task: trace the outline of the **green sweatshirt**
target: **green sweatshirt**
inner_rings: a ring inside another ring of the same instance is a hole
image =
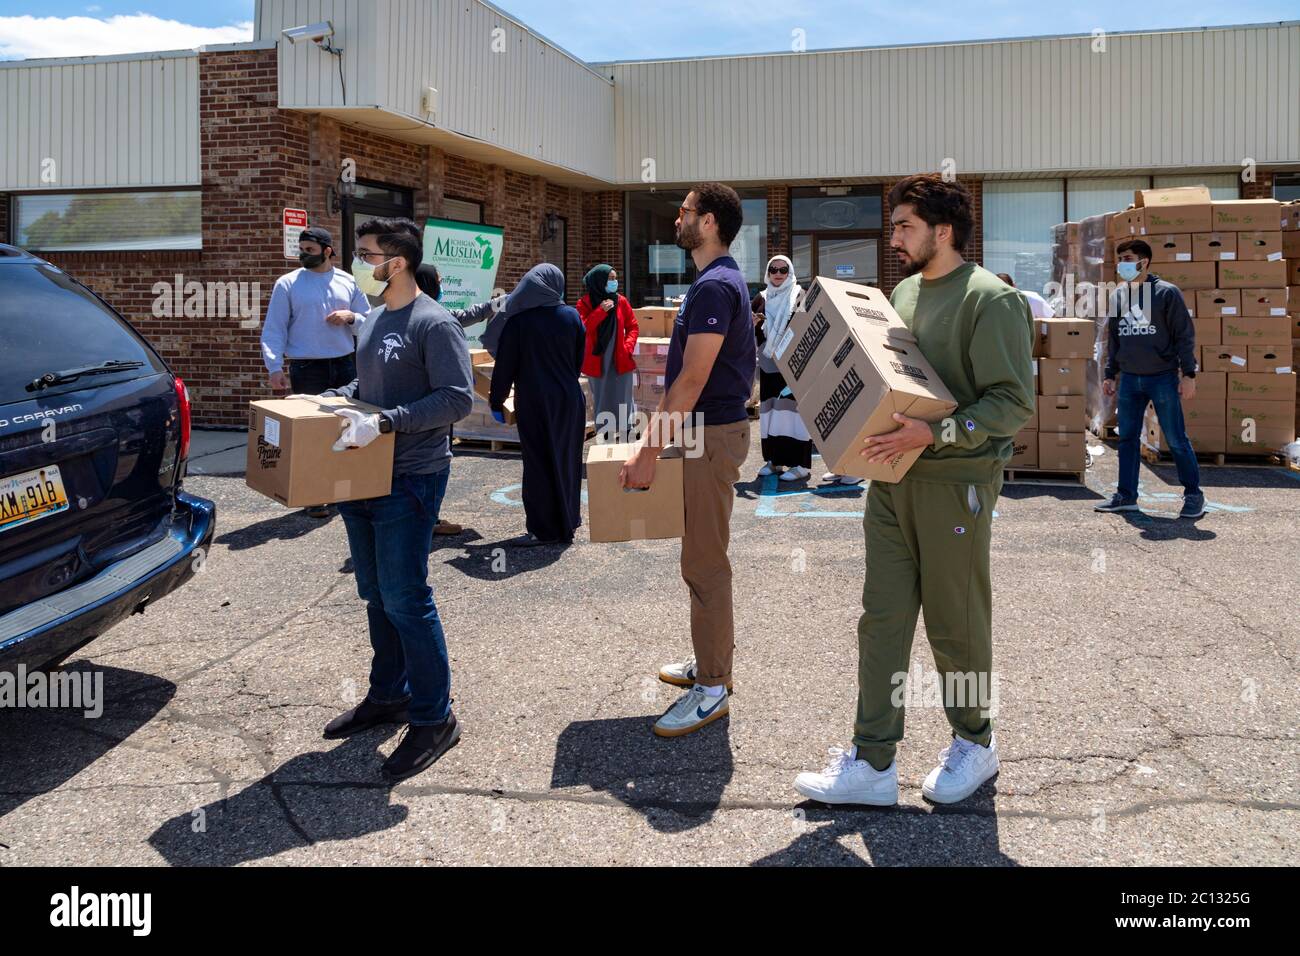
[[[1036,405],[1032,361],[1033,319],[1026,299],[990,272],[973,263],[966,263],[936,281],[925,280],[919,273],[902,280],[891,296],[892,304],[914,336],[922,352],[959,405],[949,420],[933,424],[934,444],[924,451],[905,477],[930,482],[987,484],[993,482],[1012,456],[1011,439],[1033,416]]]

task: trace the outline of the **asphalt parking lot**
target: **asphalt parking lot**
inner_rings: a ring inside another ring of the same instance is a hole
[[[1090,507],[1114,486],[1115,450],[1099,455],[1084,487],[1008,485],[997,507],[993,557],[1000,777],[962,805],[938,809],[921,800],[920,784],[947,740],[942,709],[913,707],[899,754],[901,805],[890,810],[832,809],[803,801],[790,787],[796,772],[822,766],[827,746],[848,744],[855,696],[856,628],[863,574],[862,489],[826,493],[759,482],[757,431],[732,520],[738,643],[732,716],[684,739],[658,740],[649,729],[677,692],[654,678],[659,666],[688,652],[688,609],[674,542],[591,545],[504,555],[497,543],[522,531],[518,456],[469,453],[457,457],[443,516],[467,525],[463,536],[438,540],[431,572],[453,662],[455,706],[465,738],[433,769],[393,789],[379,779],[379,764],[396,743],[396,730],[375,730],[343,742],[324,742],[320,729],[364,690],[370,651],[340,518],[320,523],[261,497],[221,470],[230,455],[197,458],[187,487],[218,502],[218,536],[203,571],[188,587],[96,640],[66,666],[103,672],[107,702],[98,720],[67,711],[0,710],[0,865],[273,864],[1104,864],[1297,865],[1300,827],[1296,583],[1300,574],[1300,475],[1277,468],[1205,469],[1209,515],[1195,523],[1175,520],[1179,498],[1172,467],[1143,468],[1143,517],[1096,516]],[[243,436],[207,434],[202,449],[239,445]],[[933,667],[921,628],[912,665]]]

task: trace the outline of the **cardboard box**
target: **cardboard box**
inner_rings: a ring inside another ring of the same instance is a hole
[[[1248,199],[1244,200],[1216,201],[1212,203],[1212,226],[1210,231],[1279,231],[1281,227],[1281,203],[1272,199]]]
[[[1184,428],[1194,452],[1200,454],[1224,453],[1227,449],[1225,430],[1222,425],[1203,428]],[[1153,414],[1151,414],[1145,424],[1144,443],[1163,452],[1169,452],[1169,446]]]
[[[1226,382],[1229,374],[1221,371],[1216,372],[1198,371],[1195,379],[1196,385],[1196,400],[1207,400],[1212,399],[1216,400],[1221,404],[1225,402],[1227,394],[1227,387]]]
[[[469,353],[472,366],[493,363],[494,359],[486,349],[469,349]]]
[[[1037,404],[1038,431],[1043,432],[1076,432],[1085,430],[1085,395],[1057,395],[1055,396],[1038,396]]]
[[[633,358],[638,370],[663,374],[666,370],[669,350],[671,342],[671,338],[649,336],[639,337],[634,349]]]
[[[1210,232],[1206,233],[1193,233],[1192,238],[1193,261],[1208,261],[1235,260],[1237,256],[1237,234],[1233,232]]]
[[[483,363],[477,363],[472,366],[474,392],[486,401],[490,399],[490,392],[492,376],[495,365],[494,361]]]
[[[1181,401],[1182,409],[1186,426],[1190,429],[1206,429],[1211,428],[1224,429],[1226,422],[1226,407],[1224,399],[1206,398],[1200,398],[1198,393],[1198,398],[1188,401]]]
[[[685,528],[683,486],[684,460],[681,447],[668,447],[660,456],[651,488],[643,490],[627,490],[619,482],[619,471],[638,446],[634,444],[594,444],[589,447],[586,460],[589,535],[592,542],[613,542],[683,537]]]
[[[1265,316],[1282,317],[1286,315],[1290,304],[1290,297],[1287,289],[1240,289],[1241,302],[1240,315],[1255,317]]]
[[[1108,238],[1115,239],[1146,235],[1145,210],[1139,206],[1109,215],[1105,223],[1105,233]],[[1069,226],[1077,226],[1077,223],[1070,223]]]
[[[1295,440],[1296,431],[1294,422],[1287,426],[1265,427],[1256,427],[1254,431],[1254,442],[1245,442],[1242,431],[1227,430],[1225,451],[1234,454],[1266,454],[1276,452]]]
[[[1039,431],[1038,436],[1039,441],[1038,460],[1038,470],[1050,471],[1081,472],[1086,470],[1086,451],[1087,435],[1082,432],[1049,432]]]
[[[1204,318],[1194,316],[1192,320],[1194,328],[1194,345],[1198,348],[1204,345],[1215,345],[1221,343],[1222,319],[1217,317]]]
[[[1282,245],[1283,257],[1288,260],[1293,259],[1300,259],[1300,227],[1296,230],[1282,232]]]
[[[1285,287],[1287,284],[1287,261],[1279,259],[1272,261],[1252,261],[1240,260],[1233,262],[1221,262],[1217,264],[1219,284],[1219,288],[1257,289]]]
[[[661,338],[670,338],[677,313],[676,309],[656,306],[637,308],[633,310],[638,326],[638,337]]]
[[[1087,359],[1070,359],[1043,358],[1038,360],[1038,374],[1039,394],[1046,396],[1069,395],[1086,395]]]
[[[1221,345],[1204,345],[1201,351],[1201,360],[1199,364],[1198,381],[1203,372],[1240,372],[1247,371],[1249,362],[1248,350],[1239,355],[1235,354],[1229,349]]]
[[[1237,261],[1275,261],[1283,259],[1282,238],[1283,234],[1279,231],[1245,231],[1237,233]]]
[[[390,494],[394,447],[394,434],[383,434],[365,447],[333,451],[345,423],[334,411],[339,408],[353,408],[370,414],[381,410],[373,406],[343,398],[279,399],[250,402],[246,468],[247,487],[292,508],[380,497]]]
[[[1145,224],[1148,235],[1158,235],[1217,231],[1213,225],[1212,202],[1208,188],[1201,186],[1140,190],[1135,193],[1135,204],[1145,208]],[[1235,227],[1219,227],[1223,231],[1236,231]]]
[[[1004,467],[1012,469],[1016,468],[1032,470],[1036,470],[1038,466],[1039,443],[1037,430],[1026,428],[1018,432],[1012,439],[1012,457]]]
[[[1039,430],[1039,406],[1043,397],[1035,395],[1034,412],[1030,419],[1022,427],[1021,431],[1033,431],[1035,432]]]
[[[1280,374],[1274,373],[1234,373],[1227,375],[1228,400],[1232,402],[1245,401],[1294,401],[1297,389],[1300,385],[1294,372]]]
[[[1300,200],[1294,200],[1288,203],[1282,203],[1280,209],[1280,228],[1284,231],[1300,231]]]
[[[1295,286],[1300,285],[1300,259],[1283,260],[1286,267],[1285,280],[1285,284],[1289,286]]]
[[[787,383],[798,400],[811,387],[833,354],[840,350],[852,328],[856,333],[895,331],[908,340],[914,339],[881,289],[817,276],[804,299],[804,311],[794,313],[781,340],[773,346],[773,356]]]
[[[1242,351],[1252,345],[1270,345],[1289,342],[1290,330],[1290,322],[1284,313],[1277,317],[1227,317],[1222,320],[1221,344],[1236,355],[1247,354]]]
[[[1074,358],[1087,358],[1092,356],[1095,348],[1096,323],[1089,319],[1053,318],[1034,319],[1036,333],[1033,357]]]
[[[1152,249],[1152,263],[1180,262],[1189,262],[1193,260],[1192,233],[1174,233],[1162,235],[1151,236],[1147,240]]]
[[[1216,288],[1216,269],[1222,266],[1213,262],[1169,262],[1151,266],[1150,271],[1160,278],[1172,283],[1185,292],[1189,290],[1206,290]]]
[[[954,399],[904,329],[856,328],[843,342],[798,399],[798,410],[820,452],[828,472],[896,483],[905,475],[922,451],[919,447],[880,464],[872,464],[859,454],[867,437],[886,434],[900,427],[891,418],[895,412],[932,423],[943,420],[957,407]]]
[[[1195,294],[1196,308],[1193,314],[1198,319],[1210,319],[1225,316],[1234,316],[1240,314],[1241,304],[1241,290],[1210,289],[1208,290],[1197,290]],[[1205,344],[1210,344],[1210,340],[1206,340]]]
[[[1287,317],[1290,324],[1291,335],[1291,339],[1293,343],[1300,340],[1300,311],[1294,311],[1288,313]],[[1292,305],[1300,303],[1300,298],[1292,299]],[[1300,295],[1300,290],[1297,290],[1297,295]]]
[[[1285,374],[1292,371],[1291,360],[1291,348],[1289,343],[1270,345],[1251,345],[1248,350],[1248,363],[1245,371],[1258,374]]]
[[[640,406],[657,407],[666,392],[666,379],[664,375],[638,371],[635,374],[633,390],[634,403]]]

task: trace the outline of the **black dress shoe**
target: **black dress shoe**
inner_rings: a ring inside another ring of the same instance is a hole
[[[398,746],[382,767],[383,776],[390,782],[396,782],[413,776],[428,768],[459,741],[460,731],[454,714],[450,714],[443,724],[435,726],[409,726]]]
[[[342,739],[382,724],[401,724],[409,721],[408,707],[406,703],[386,705],[371,702],[368,697],[356,707],[334,719],[326,727],[323,734],[325,739]]]
[[[569,543],[559,539],[549,540],[540,538],[530,533],[529,533],[507,540],[505,544],[509,547],[520,548],[528,548],[559,545],[560,544]]]

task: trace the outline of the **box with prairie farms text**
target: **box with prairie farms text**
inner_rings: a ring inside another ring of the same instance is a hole
[[[1165,262],[1151,265],[1150,272],[1162,279],[1171,283],[1184,291],[1210,289],[1216,288],[1217,271],[1226,263],[1204,262]]]
[[[1285,288],[1287,284],[1287,260],[1278,259],[1273,261],[1247,261],[1221,262],[1217,263],[1218,275],[1218,287],[1228,289],[1272,289]],[[1214,268],[1216,264],[1206,264]]]
[[[634,444],[598,444],[589,447],[586,460],[589,534],[591,542],[615,542],[683,537],[685,528],[684,511],[684,459],[681,447],[670,446],[662,452],[656,466],[654,479],[649,490],[627,489],[620,484],[619,475],[622,467],[638,446]]]
[[[1208,188],[1201,186],[1139,190],[1135,192],[1135,206],[1144,207],[1147,236],[1213,231],[1212,201]],[[1217,227],[1222,231],[1236,231],[1237,227]]]
[[[899,427],[892,417],[895,412],[934,424],[956,409],[956,401],[922,354],[914,338],[881,290],[818,276],[805,297],[805,311],[796,314],[774,350],[776,361],[798,402],[798,409],[830,472],[890,482],[899,481],[923,451],[915,449],[874,465],[860,455],[865,438],[893,432]]]
[[[381,409],[357,401],[335,397],[314,397],[303,399],[275,399],[250,402],[246,468],[246,483],[250,488],[289,507],[302,507],[385,496],[390,493],[394,446],[394,434],[383,434],[365,447],[335,451],[332,446],[339,439],[345,423],[334,411],[339,408],[352,408],[371,414]]]
[[[1038,432],[1031,428],[1024,428],[1013,437],[1012,444],[1012,456],[1005,467],[1011,469],[1021,469],[1036,470],[1038,465]]]
[[[1278,231],[1282,229],[1281,220],[1282,205],[1275,199],[1248,199],[1242,200],[1216,201],[1212,203],[1212,230],[1231,232],[1264,231]]]
[[[1294,401],[1297,388],[1297,375],[1293,372],[1275,373],[1232,373],[1227,375],[1227,395],[1230,400]],[[1198,375],[1198,395],[1200,383]]]
[[[1192,233],[1193,261],[1230,261],[1237,259],[1237,234],[1233,232]]]

